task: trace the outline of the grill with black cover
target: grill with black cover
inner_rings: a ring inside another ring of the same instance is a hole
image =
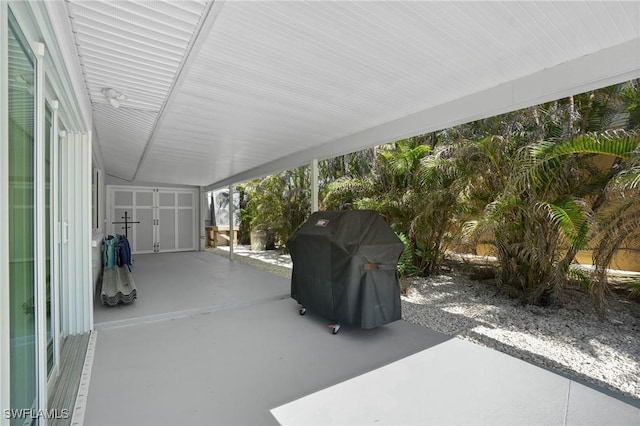
[[[401,319],[400,289],[397,268],[397,264],[404,245],[378,212],[371,210],[316,212],[300,227],[287,243],[293,263],[293,270],[291,282],[291,297],[304,307],[301,313],[307,309],[339,324],[346,324],[368,329]]]

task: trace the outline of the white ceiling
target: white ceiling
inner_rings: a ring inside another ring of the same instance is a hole
[[[67,0],[67,7],[93,109],[94,126],[108,174],[127,180],[154,183],[220,186],[388,141],[422,133],[631,79],[640,77],[640,1],[573,2],[297,1],[109,1]],[[128,97],[117,110],[110,106],[101,90],[111,87]]]

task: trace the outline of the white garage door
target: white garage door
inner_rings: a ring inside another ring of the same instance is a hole
[[[130,242],[133,253],[151,253],[196,250],[197,245],[196,232],[197,190],[183,189],[155,188],[119,186],[108,186],[108,217],[107,230],[110,235],[121,234],[126,234]]]

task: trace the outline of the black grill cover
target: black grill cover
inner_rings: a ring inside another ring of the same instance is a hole
[[[287,242],[293,263],[291,286],[291,297],[306,308],[330,320],[364,328],[372,328],[401,319],[400,287],[397,272],[397,263],[403,250],[403,244],[379,214],[371,209],[356,211],[315,212]]]

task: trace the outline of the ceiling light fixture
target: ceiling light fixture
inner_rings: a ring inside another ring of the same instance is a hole
[[[119,104],[127,99],[125,95],[119,92],[112,88],[103,88],[102,91],[103,94],[113,108],[117,109],[121,105]]]

